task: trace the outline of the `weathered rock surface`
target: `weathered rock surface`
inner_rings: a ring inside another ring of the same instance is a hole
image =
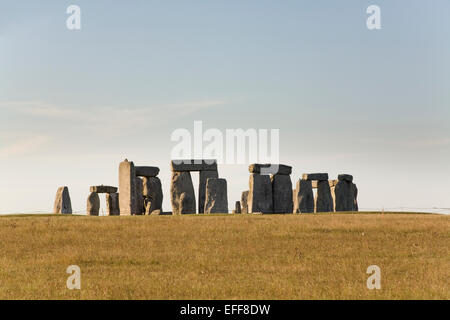
[[[277,174],[272,176],[273,200],[273,212],[275,213],[288,214],[293,213],[293,203],[292,198],[293,200],[292,189],[292,182],[290,176],[286,175]]]
[[[353,176],[348,174],[341,174],[339,175],[338,176],[338,180],[341,181],[345,181],[352,182],[353,180]]]
[[[332,212],[334,211],[333,204],[333,200],[331,195],[331,191],[328,180],[322,180],[324,181],[319,181],[318,186],[315,202],[315,210],[317,213],[324,212]]]
[[[262,174],[266,175],[268,174],[275,175],[290,175],[292,172],[292,167],[290,166],[279,164],[253,164],[249,166],[249,172],[252,173]]]
[[[143,194],[146,198],[144,203],[146,210],[146,214],[151,213],[156,210],[162,210],[163,196],[162,186],[161,181],[158,177],[143,177]]]
[[[300,179],[297,183],[294,195],[294,206],[293,213],[314,213],[314,196],[312,186],[312,181]]]
[[[184,160],[173,160],[171,163],[171,167],[173,172],[180,172],[201,171],[217,171],[217,161],[215,160],[210,159],[198,160],[192,160],[186,159]]]
[[[120,207],[120,215],[131,215],[138,214],[138,202],[136,188],[136,183],[135,179],[136,177],[134,163],[126,160],[120,164],[119,169],[119,189],[120,195],[119,199]]]
[[[163,211],[158,209],[158,210],[149,211],[150,206],[148,204],[146,211],[146,215],[163,215]]]
[[[359,211],[358,200],[357,202],[358,193],[358,189],[356,185],[357,184],[352,183],[353,197],[354,195],[353,206],[353,211],[357,212]]]
[[[273,213],[273,201],[272,184],[270,176],[266,175],[255,174],[251,174],[249,180],[249,189],[250,187],[248,198],[248,209],[249,213],[254,213],[258,212],[267,213]]]
[[[303,174],[302,180],[307,180],[314,181],[314,180],[321,181],[328,180],[328,173],[314,173],[310,174]]]
[[[106,193],[106,198],[107,214],[110,216],[116,216],[120,215],[119,198],[119,194],[117,193],[108,193],[107,195]]]
[[[92,186],[90,187],[90,191],[91,193],[94,192],[101,194],[104,193],[117,193],[118,189],[117,187],[100,185],[101,186]]]
[[[59,214],[72,214],[72,209],[70,196],[69,192],[68,187],[64,186],[59,188],[58,188],[55,199],[54,206],[54,213]]]
[[[160,170],[158,167],[144,166],[136,166],[135,168],[136,176],[141,177],[155,177],[159,175]]]
[[[335,186],[338,182],[338,180],[328,180],[330,187],[330,188],[335,187]],[[320,181],[314,180],[310,180],[312,183],[312,187],[313,189],[317,189],[318,185],[318,182]]]
[[[191,176],[190,172],[172,172],[171,187],[170,191],[171,195],[171,202],[174,215],[183,214],[196,214],[196,205],[195,194]]]
[[[200,171],[199,176],[199,186],[198,193],[199,197],[198,202],[198,212],[200,213],[204,213],[206,194],[206,190],[207,180],[210,178],[219,178],[217,169],[216,171]]]
[[[205,214],[218,213],[228,213],[227,183],[226,179],[216,178],[208,178],[206,186],[206,192],[204,212]]]
[[[242,211],[241,206],[241,202],[239,201],[238,200],[235,204],[235,208],[234,213],[237,214],[241,214]]]
[[[335,191],[335,205],[336,212],[340,212],[353,211],[354,207],[354,191],[352,182],[345,180],[340,180],[336,186],[334,191]]]
[[[98,193],[94,192],[92,192],[89,196],[87,200],[87,214],[91,216],[99,216],[100,204],[100,199]]]
[[[241,210],[242,214],[247,214],[249,213],[248,208],[248,201],[249,191],[243,191],[241,197]]]
[[[136,215],[143,215],[145,211],[144,205],[143,186],[143,181],[140,177],[136,177],[135,179],[136,187],[137,209]]]

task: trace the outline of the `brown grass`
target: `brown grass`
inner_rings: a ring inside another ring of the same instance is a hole
[[[0,299],[450,299],[450,216],[410,214],[384,215],[378,214],[364,215],[334,214],[330,215],[288,215],[266,216],[242,215],[226,216],[96,217],[64,216],[0,217]],[[82,289],[77,292],[66,289],[66,268],[70,265],[81,266]],[[379,265],[382,272],[382,289],[371,291],[366,286],[368,265]]]

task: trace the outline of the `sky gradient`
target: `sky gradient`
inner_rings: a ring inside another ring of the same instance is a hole
[[[175,144],[170,138],[173,131],[179,128],[193,130],[194,120],[202,120],[205,128],[232,129],[280,129],[280,161],[294,167],[292,178],[294,185],[303,172],[328,172],[333,179],[340,173],[352,173],[359,188],[359,201],[361,209],[450,207],[450,2],[446,0],[424,1],[411,0],[283,1],[252,0],[204,1],[195,0],[163,1],[17,1],[0,3],[0,213],[51,212],[57,187],[64,185],[69,187],[74,211],[84,212],[90,185],[118,185],[118,164],[127,157],[138,165],[160,166],[164,195],[164,209],[170,211],[170,153]],[[248,189],[248,169],[242,165],[222,165],[218,173],[228,181],[230,211],[242,191]],[[66,8],[72,4],[80,5],[82,30],[70,32],[66,27]],[[381,7],[382,29],[371,31],[366,28],[366,8],[373,3]]]

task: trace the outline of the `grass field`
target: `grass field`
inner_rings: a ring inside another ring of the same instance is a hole
[[[65,216],[0,216],[0,299],[450,299],[450,216],[423,214],[326,214],[322,215],[253,215],[101,217]],[[81,269],[81,290],[68,290],[65,285],[69,275],[65,272],[69,265],[78,265]],[[378,265],[381,269],[381,290],[368,290],[366,286],[368,275],[366,271],[369,265]]]

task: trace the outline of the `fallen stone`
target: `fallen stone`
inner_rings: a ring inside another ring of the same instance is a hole
[[[338,175],[338,181],[345,181],[352,182],[353,180],[353,176],[348,174],[342,174]]]
[[[318,186],[315,202],[315,212],[319,213],[322,212],[333,212],[334,210],[333,205],[333,201],[329,184],[327,180],[322,180],[324,181],[319,181]]]
[[[136,188],[136,183],[135,179],[136,177],[134,164],[126,159],[124,162],[120,163],[119,170],[119,189],[120,195],[119,199],[120,209],[120,215],[133,215],[138,214],[138,202]]]
[[[119,194],[117,193],[108,193],[107,195],[106,193],[106,198],[107,214],[110,216],[116,216],[120,215],[119,198]]]
[[[206,192],[204,212],[205,214],[218,213],[228,213],[227,185],[227,181],[225,179],[215,178],[208,178],[206,186]]]
[[[135,168],[136,176],[141,177],[155,177],[159,175],[160,170],[158,167],[142,166],[136,166]]]
[[[297,183],[294,195],[294,204],[293,213],[314,213],[314,196],[312,186],[312,181],[300,179]]]
[[[59,188],[58,188],[55,199],[54,206],[54,213],[57,214],[72,214],[72,210],[71,201],[69,193],[68,187],[64,186]]]
[[[143,186],[143,181],[140,177],[136,177],[135,179],[136,187],[137,209],[136,215],[143,215],[145,211],[144,205]]]
[[[171,167],[173,172],[178,172],[203,171],[217,171],[217,161],[215,160],[211,160],[207,159],[209,160],[173,160],[171,163]]]
[[[92,192],[89,196],[87,200],[87,214],[91,216],[99,216],[100,204],[100,199],[98,193],[94,192]]]
[[[174,215],[185,214],[196,214],[196,207],[195,194],[191,176],[190,172],[172,172],[171,187],[170,191],[171,195],[171,200],[173,212]]]
[[[198,202],[198,211],[200,214],[204,213],[206,194],[206,188],[207,180],[210,178],[218,178],[218,172],[217,170],[215,171],[200,171],[199,176],[199,186],[198,193],[199,197]]]
[[[163,215],[163,214],[162,210],[154,210],[150,212],[149,211],[148,215]]]
[[[90,189],[91,194],[93,192],[100,194],[107,193],[107,194],[112,193],[117,193],[118,189],[117,187],[110,186],[106,186],[100,185],[102,186],[91,186]]]
[[[251,213],[257,212],[268,213],[273,213],[273,201],[272,184],[270,176],[266,175],[255,174],[251,174],[249,180],[249,189],[250,187],[248,198],[248,212]]]
[[[248,208],[248,201],[249,191],[243,191],[241,197],[241,210],[242,214],[247,214],[249,213]]]
[[[302,178],[303,180],[318,181],[323,181],[328,180],[328,173],[315,173],[311,174],[303,174]]]
[[[162,210],[163,196],[162,186],[161,181],[158,177],[143,177],[143,194],[145,198],[144,205],[146,209],[146,215],[156,210]]]
[[[291,179],[289,175],[276,174],[272,176],[273,200],[273,212],[279,214],[288,214],[293,213],[293,205],[292,184]]]
[[[249,172],[252,173],[262,174],[267,175],[269,174],[274,175],[278,174],[279,175],[290,175],[292,172],[292,167],[290,166],[279,164],[253,164],[249,166]]]

